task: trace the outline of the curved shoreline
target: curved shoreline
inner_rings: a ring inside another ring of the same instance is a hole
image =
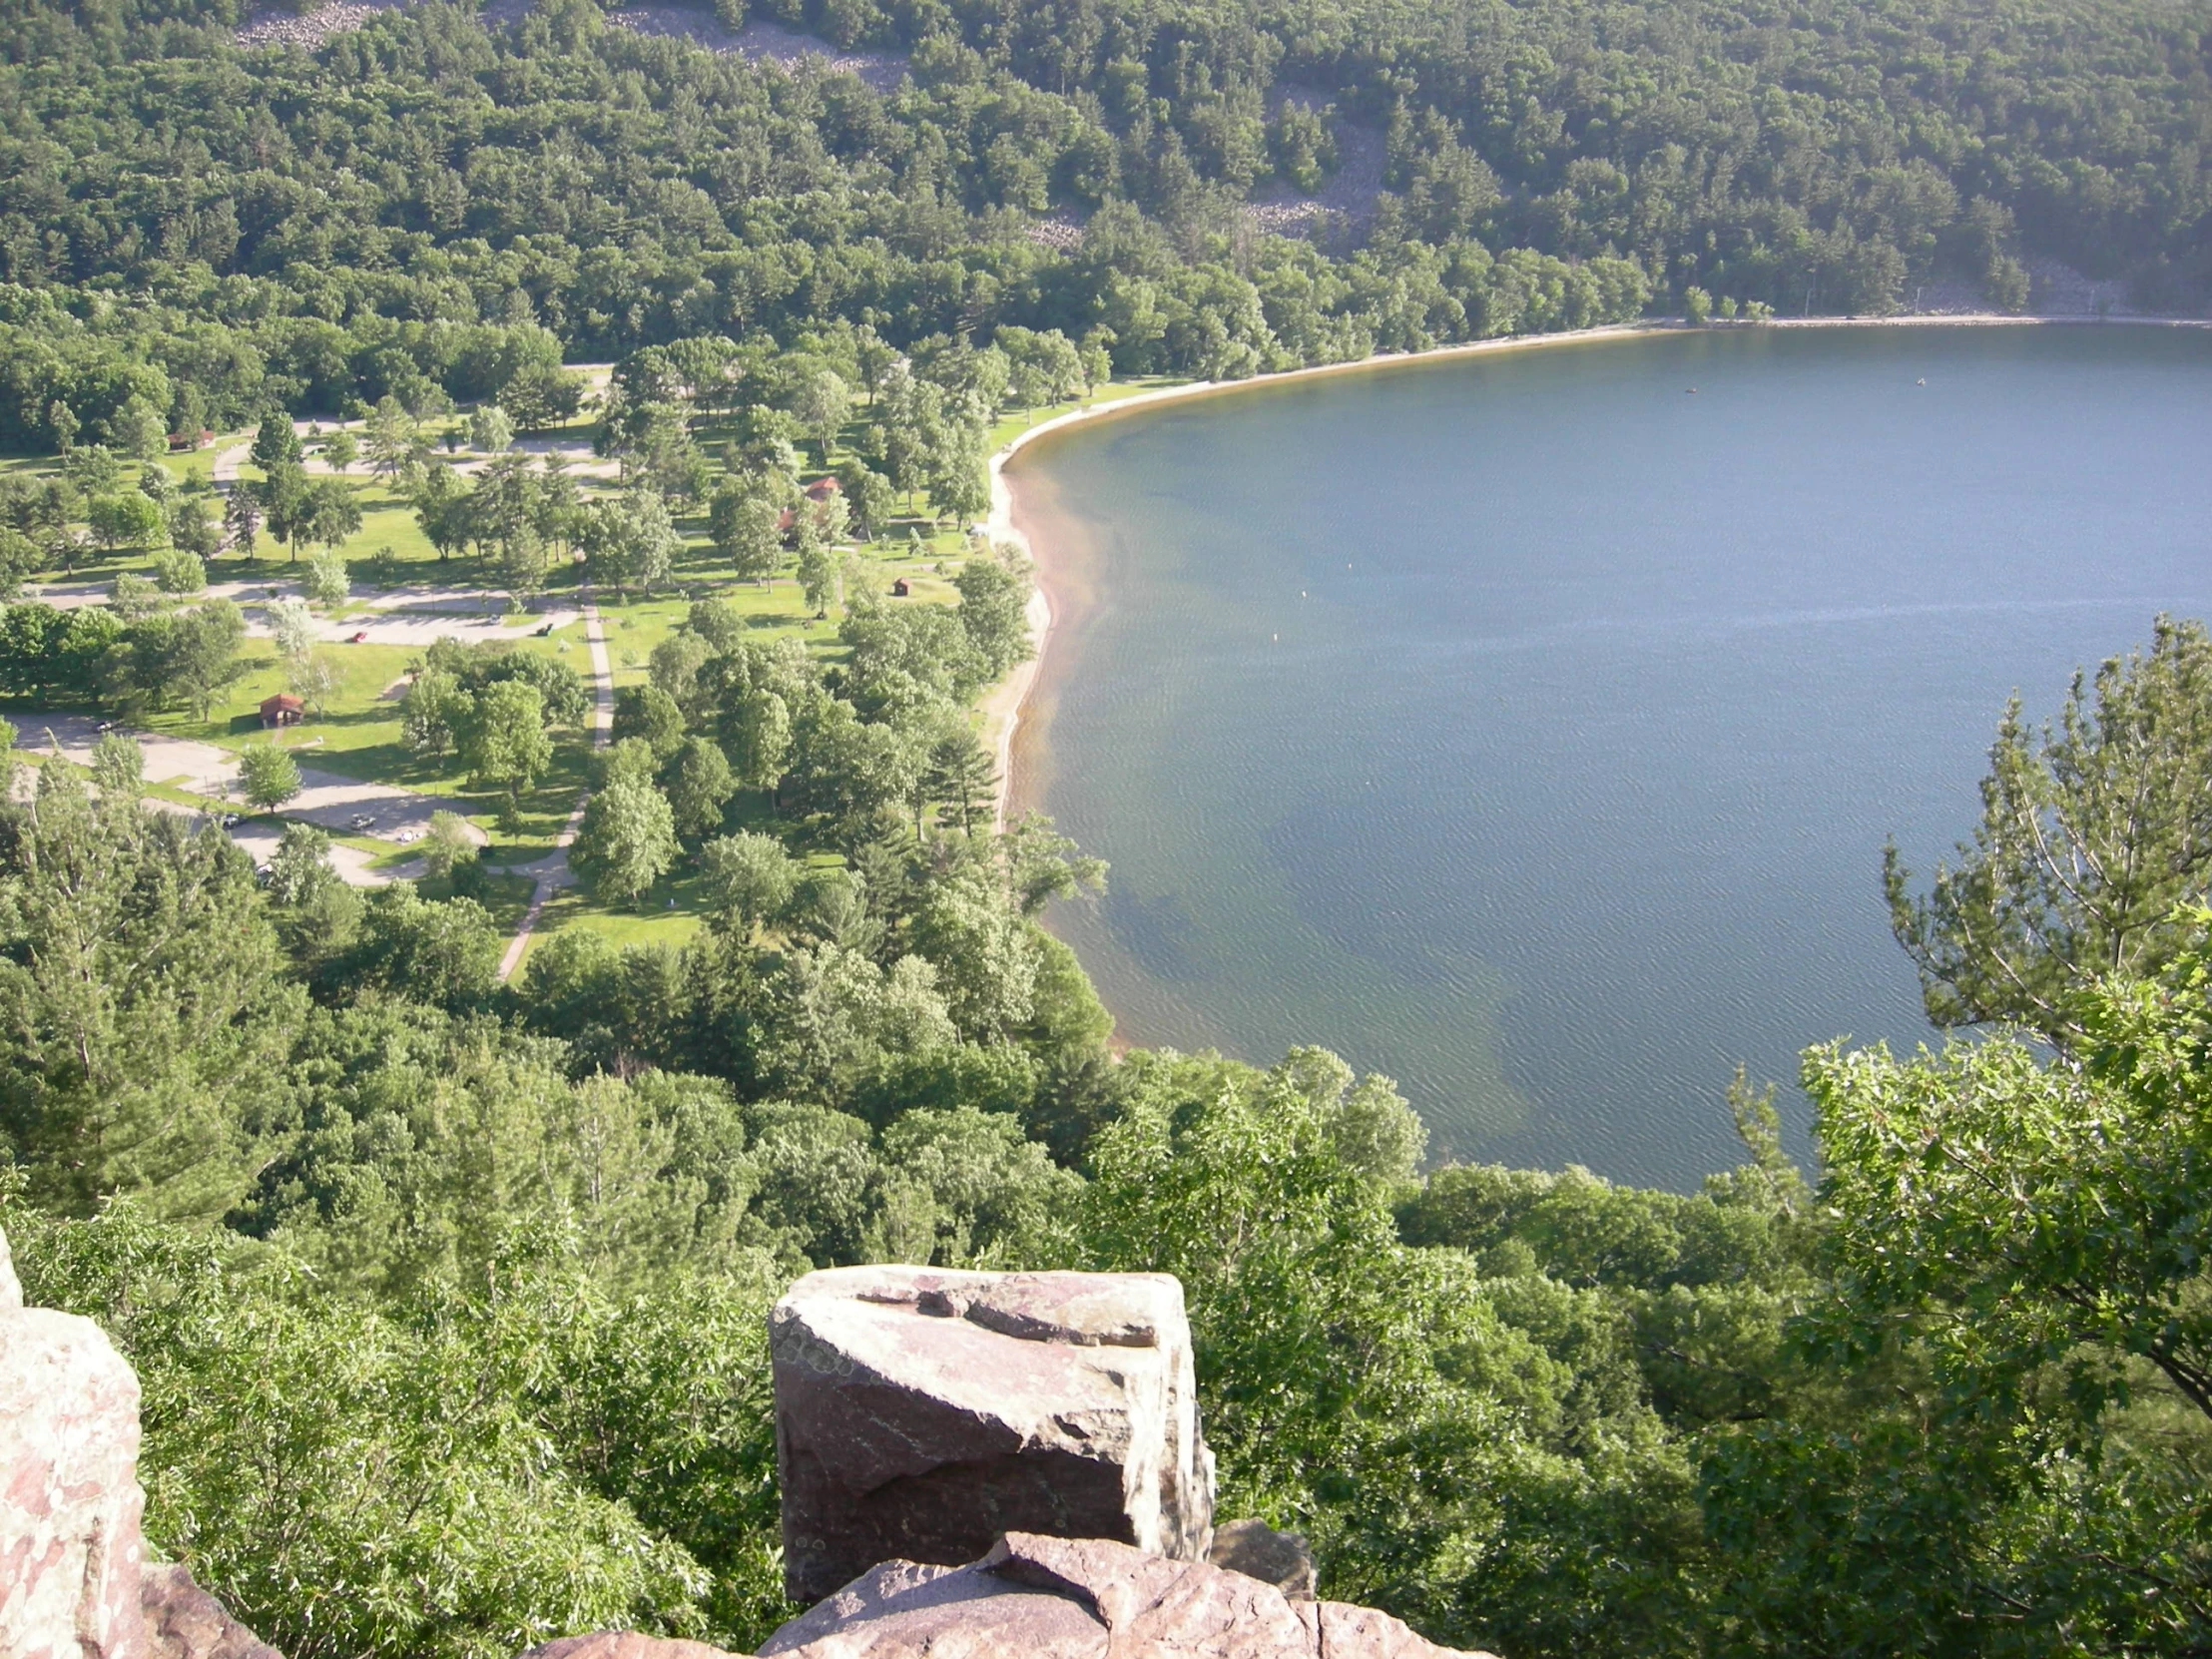
[[[978,702],[998,775],[993,827],[1003,830],[1013,793],[1013,746],[1026,707],[1039,678],[1056,617],[1047,584],[1048,566],[1028,536],[1013,524],[1014,497],[1004,466],[1032,441],[1076,425],[1200,396],[1228,394],[1326,376],[1431,363],[1475,354],[1566,346],[1675,333],[1756,328],[1822,328],[2119,326],[2212,330],[2212,319],[2144,316],[2059,316],[1998,313],[1914,313],[1879,317],[1832,317],[1772,318],[1762,322],[1710,322],[1696,327],[1677,319],[1661,319],[1542,334],[1517,335],[1438,346],[1425,351],[1381,353],[1352,361],[1308,366],[1229,381],[1191,381],[1065,412],[1018,433],[988,459],[990,506],[984,529],[991,543],[1011,542],[1031,561],[1035,586],[1027,611],[1033,654]]]

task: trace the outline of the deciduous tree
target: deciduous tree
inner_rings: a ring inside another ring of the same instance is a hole
[[[250,462],[266,474],[282,465],[298,462],[301,452],[300,444],[290,419],[279,410],[266,414],[261,422],[250,451]]]
[[[343,603],[350,593],[350,577],[346,562],[332,551],[310,559],[300,577],[301,590],[309,601],[326,606],[335,606]]]
[[[776,499],[758,488],[731,487],[716,496],[710,514],[710,531],[718,551],[729,561],[739,578],[767,583],[782,560],[781,507]]]
[[[536,686],[517,680],[501,680],[485,686],[471,697],[456,731],[460,754],[479,787],[498,790],[504,794],[504,818],[511,825],[518,820],[520,795],[552,764],[552,742],[546,729],[544,700]]]
[[[249,804],[262,811],[272,811],[300,794],[302,783],[297,764],[288,752],[273,743],[259,742],[245,746],[240,753],[240,781],[243,794]]]
[[[993,679],[1035,654],[1026,614],[1032,588],[1027,564],[1012,547],[1003,547],[988,555],[968,559],[954,579],[961,598],[958,615],[961,626],[989,667]]]
[[[458,866],[478,860],[477,844],[464,820],[449,811],[440,810],[433,813],[427,830],[419,846],[427,874],[442,879],[450,877]]]
[[[830,464],[830,452],[834,439],[850,414],[851,393],[843,378],[830,369],[823,368],[808,376],[795,395],[792,411],[804,429],[818,443],[821,464],[826,470]]]
[[[471,412],[468,421],[468,438],[471,449],[481,453],[501,454],[513,445],[514,427],[505,410],[494,404],[481,404]]]
[[[734,921],[739,931],[749,937],[754,927],[781,911],[793,894],[800,869],[777,838],[748,830],[706,842],[699,854],[699,861],[715,912]]]
[[[164,516],[159,505],[137,490],[124,490],[93,497],[87,507],[89,527],[104,546],[110,549],[147,547],[160,540],[166,528]]]
[[[585,875],[597,897],[609,904],[636,904],[675,862],[679,851],[670,802],[648,782],[623,778],[597,792],[588,803],[570,857]]]
[[[649,486],[640,486],[611,501],[596,502],[584,510],[579,538],[595,583],[622,591],[648,591],[668,581],[681,541],[671,521],[665,499]]]
[[[666,768],[666,794],[671,806],[677,834],[688,839],[697,839],[720,828],[727,805],[739,787],[721,747],[701,737],[686,739]]]

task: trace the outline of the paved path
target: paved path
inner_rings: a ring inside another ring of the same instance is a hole
[[[240,468],[251,452],[253,438],[248,438],[219,449],[211,464],[211,480],[218,490],[226,494],[237,485]]]
[[[365,888],[386,885],[396,880],[417,878],[425,873],[425,866],[419,858],[388,868],[375,868],[373,855],[359,848],[340,843],[332,843],[326,850],[327,859],[340,878],[349,885]],[[276,851],[281,831],[265,824],[240,825],[232,830],[232,838],[255,856],[257,864],[267,865]]]
[[[300,765],[301,793],[282,807],[282,816],[312,823],[333,832],[363,834],[401,844],[410,844],[426,834],[432,815],[442,810],[463,818],[476,808],[460,799],[434,797],[390,784],[368,782]],[[490,838],[473,825],[465,826],[479,845]],[[295,760],[312,751],[306,745],[290,748]]]
[[[35,754],[57,754],[81,766],[90,766],[92,745],[111,728],[138,740],[143,756],[143,777],[148,782],[219,800],[226,797],[237,776],[237,755],[218,746],[115,727],[95,716],[63,713],[39,713],[19,717],[18,746]]]
[[[527,865],[513,866],[514,872],[530,874],[536,884],[517,931],[503,955],[498,974],[502,982],[512,976],[519,965],[545,905],[558,890],[574,883],[575,875],[568,862],[568,850],[575,839],[592,792],[589,785],[581,792],[552,851]],[[593,750],[605,750],[611,741],[613,710],[612,671],[601,618],[589,583],[580,585],[583,615],[594,680]]]
[[[317,614],[312,618],[316,637],[325,643],[355,643],[354,635],[366,636],[360,643],[425,646],[445,637],[467,642],[510,642],[575,623],[581,613],[577,604],[539,596],[519,616],[510,612],[506,592],[475,587],[426,585],[376,594],[364,600],[371,614],[340,617]],[[248,635],[267,638],[272,631],[266,608],[274,597],[302,597],[298,583],[285,578],[212,581],[198,598],[233,600],[246,615]],[[113,597],[110,582],[50,582],[29,589],[30,597],[63,611],[106,603]]]
[[[236,753],[218,746],[112,726],[93,716],[51,713],[23,717],[19,734],[20,747],[35,753],[56,753],[78,765],[89,766],[92,747],[106,728],[139,741],[146,781],[225,803],[237,788],[239,763]],[[302,792],[283,807],[281,817],[307,822],[339,834],[364,834],[402,845],[421,839],[435,811],[445,810],[463,817],[473,809],[469,802],[433,796],[392,785],[362,781],[302,764],[299,768]],[[332,847],[333,861],[345,875],[350,861],[356,873],[366,878],[369,854]],[[296,762],[312,755],[312,743],[288,747]],[[471,824],[468,831],[480,844],[489,838]],[[237,837],[249,844],[254,830]]]

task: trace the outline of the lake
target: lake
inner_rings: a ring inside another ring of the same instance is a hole
[[[2116,326],[1715,330],[1553,346],[1270,385],[1090,422],[1036,441],[1009,465],[1017,521],[1039,548],[1059,619],[1017,751],[1016,794],[1113,865],[1106,898],[1053,912],[1131,1041],[1271,1060],[1304,1041],[1395,1078],[1430,1126],[1433,1152],[1685,1188],[1737,1159],[1722,1093],[1737,1062],[1780,1083],[1795,1151],[1809,1152],[1795,1056],[1813,1041],[1928,1042],[1915,972],[1890,935],[1878,878],[1888,836],[1923,873],[1971,830],[1988,741],[2014,687],[2037,721],[2055,712],[2072,670],[2146,642],[2156,612],[2212,616],[2212,333]]]

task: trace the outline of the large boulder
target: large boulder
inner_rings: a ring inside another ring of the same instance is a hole
[[[906,1561],[883,1562],[779,1631],[758,1652],[789,1659],[1106,1659],[1109,1654],[1165,1659],[1490,1659],[1436,1647],[1387,1614],[1334,1602],[1290,1600],[1271,1584],[1206,1563],[1172,1561],[1102,1539],[1071,1540],[1013,1533],[972,1564],[956,1568]]]
[[[139,1659],[145,1648],[140,1592],[142,1492],[134,1471],[139,1440],[139,1388],[135,1375],[92,1321],[48,1310],[22,1308],[19,1287],[0,1241],[0,1650],[11,1659]]]
[[[1168,1275],[979,1274],[898,1266],[818,1271],[795,1284],[771,1315],[787,1590],[795,1600],[817,1601],[881,1561],[901,1559],[950,1567],[976,1558],[1006,1531],[1111,1539],[1168,1560],[1202,1557],[1211,1533],[1214,1465],[1199,1433],[1189,1331],[1179,1283]]]

